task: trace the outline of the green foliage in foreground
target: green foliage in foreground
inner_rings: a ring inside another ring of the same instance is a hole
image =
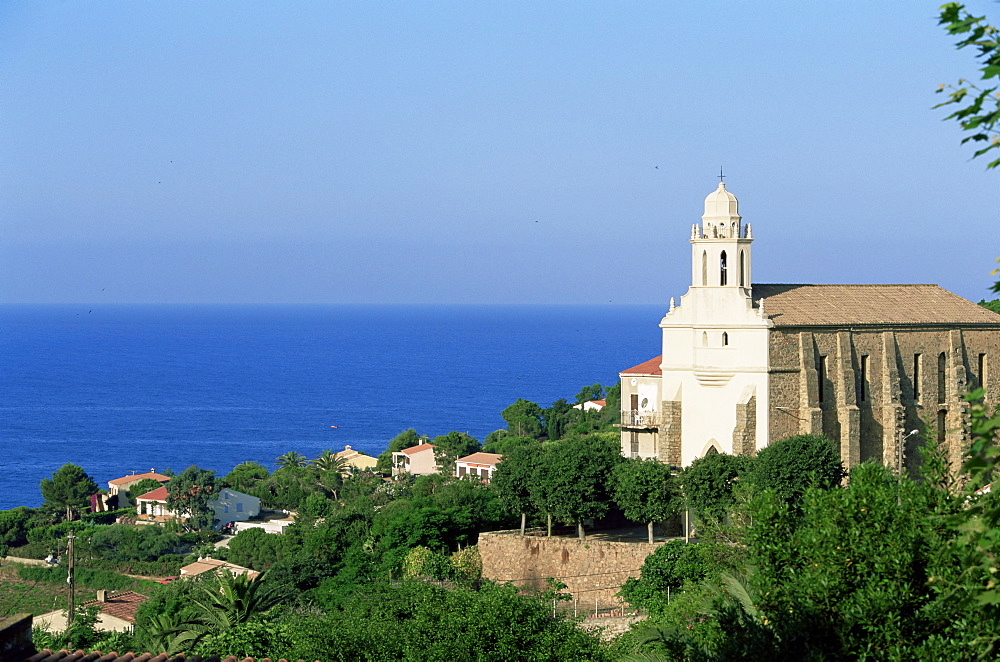
[[[398,585],[370,585],[359,591],[345,604],[342,611],[323,616],[297,618],[287,622],[289,636],[294,643],[290,651],[280,651],[280,656],[292,659],[320,659],[331,662],[391,660],[438,661],[599,660],[608,659],[598,638],[577,628],[572,621],[552,617],[551,607],[538,599],[519,595],[514,587],[486,583],[478,590],[463,588],[447,589],[419,582],[405,582]]]
[[[839,484],[844,475],[839,449],[832,441],[821,435],[796,435],[776,442],[760,450],[752,462],[745,478],[756,492],[769,490],[795,510],[807,488],[813,487],[827,489]]]
[[[654,613],[663,611],[668,603],[668,590],[676,594],[685,584],[692,585],[704,579],[717,569],[712,554],[711,545],[706,543],[696,544],[686,543],[682,540],[671,540],[659,547],[656,552],[647,557],[640,571],[640,577],[627,579],[620,592],[621,597],[630,605]]]

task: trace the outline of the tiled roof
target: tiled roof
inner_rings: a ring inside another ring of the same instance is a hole
[[[196,655],[187,656],[183,655],[177,655],[169,656],[165,654],[154,655],[150,653],[110,653],[104,654],[100,652],[85,653],[81,651],[53,651],[49,649],[44,650],[30,657],[24,658],[24,662],[255,662],[254,658],[243,658],[231,655],[226,657],[216,656],[204,657]],[[258,658],[258,662],[272,662],[270,658]],[[283,658],[273,662],[289,662]]]
[[[426,443],[415,446],[403,449],[401,452],[407,455],[410,455],[421,452],[426,450],[435,448],[433,444]]]
[[[134,592],[129,591],[110,595],[104,603],[96,599],[82,603],[86,606],[96,605],[102,613],[133,623],[135,622],[135,614],[140,604],[149,599],[148,597]]]
[[[146,493],[136,499],[141,500],[166,501],[168,495],[166,487],[164,486]]]
[[[754,284],[751,290],[755,302],[763,298],[765,314],[778,326],[809,326],[813,325],[836,326],[861,325],[871,326],[892,325],[986,325],[1000,327],[1000,315],[935,285],[821,285],[799,284]]]
[[[461,462],[471,464],[494,466],[500,462],[503,455],[483,452],[478,452],[458,459],[456,462]]]
[[[151,479],[163,482],[170,480],[170,477],[154,472],[146,472],[139,474],[135,474],[115,479],[109,481],[109,484],[114,485],[123,485],[145,479]]]
[[[253,579],[261,574],[257,571],[218,559],[204,558],[187,565],[183,566],[180,570],[181,575],[188,576],[195,576],[206,572],[224,569],[235,575],[247,574],[248,578]]]
[[[606,406],[606,399],[597,399],[599,400],[595,400],[589,401],[592,403],[598,405],[602,407]]]
[[[623,371],[619,374],[623,375],[627,374],[648,376],[653,375],[658,376],[662,374],[660,367],[662,360],[662,356],[658,356]],[[767,305],[765,301],[765,309]]]

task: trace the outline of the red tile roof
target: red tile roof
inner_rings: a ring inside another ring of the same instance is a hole
[[[633,375],[658,376],[662,374],[660,367],[662,360],[662,355],[653,358],[623,371],[619,374],[624,375],[629,374]],[[765,307],[767,305],[765,301]]]
[[[407,455],[411,455],[416,453],[435,448],[435,446],[428,443],[424,443],[419,445],[403,449],[401,452]]]
[[[134,623],[136,611],[141,604],[150,598],[134,592],[129,591],[110,595],[104,603],[96,599],[82,603],[86,606],[96,605],[102,613]]]
[[[109,481],[109,484],[114,485],[121,485],[130,483],[145,479],[151,479],[163,482],[170,480],[170,477],[154,472],[147,472],[139,474],[135,474],[115,479]]]
[[[139,496],[138,499],[139,500],[166,501],[168,495],[166,487],[163,486]]]
[[[503,455],[483,452],[478,452],[458,459],[455,461],[470,464],[475,464],[489,466],[494,466],[500,462]]]

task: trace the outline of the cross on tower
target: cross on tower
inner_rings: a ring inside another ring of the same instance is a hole
[[[724,178],[723,169],[721,165],[720,168],[720,173],[718,177],[720,178],[720,182],[723,182]]]

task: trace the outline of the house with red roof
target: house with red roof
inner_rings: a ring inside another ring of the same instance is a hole
[[[489,483],[497,466],[502,461],[502,455],[498,454],[482,452],[477,452],[456,460],[455,476],[460,478],[468,476],[473,478],[477,478],[485,483]]]
[[[435,445],[427,443],[423,443],[392,453],[392,476],[408,473],[414,475],[424,475],[440,473],[435,454]]]
[[[108,481],[108,491],[104,505],[114,497],[118,499],[112,502],[115,508],[127,508],[133,506],[128,497],[128,491],[132,486],[140,481],[148,479],[155,480],[162,484],[169,481],[170,477],[156,472],[151,468],[149,472],[139,473],[134,473],[130,475]]]
[[[214,528],[220,528],[232,522],[245,521],[260,514],[260,499],[256,497],[228,488],[221,488],[213,499],[209,501],[208,505],[214,512],[215,523]],[[167,488],[163,486],[139,496],[137,500],[136,512],[139,520],[162,522],[179,519],[178,515],[167,506]]]
[[[94,626],[95,630],[109,632],[130,632],[134,629],[136,611],[141,604],[149,599],[147,596],[130,591],[118,592],[111,592],[104,590],[98,590],[96,599],[83,602],[82,607],[90,607],[94,606],[98,607],[97,621]],[[51,632],[63,632],[67,626],[66,610],[58,610],[35,617],[35,624],[43,627]]]

